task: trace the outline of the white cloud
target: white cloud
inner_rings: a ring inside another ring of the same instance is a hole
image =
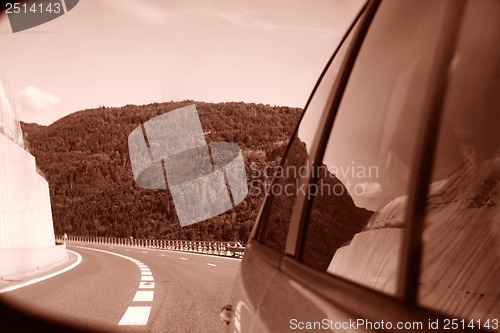
[[[194,15],[217,17],[240,27],[259,30],[281,30],[311,32],[319,34],[321,38],[326,38],[332,34],[342,36],[356,14],[365,1],[360,0],[339,0],[335,1],[329,0],[316,0],[313,7],[308,0],[242,0],[238,1],[224,0],[195,0],[187,1],[174,1],[176,10]]]
[[[216,17],[223,20],[240,27],[259,30],[295,30],[308,31],[322,33],[328,33],[331,29],[327,27],[316,26],[316,22],[312,21],[304,20],[297,21],[295,15],[283,15],[279,7],[266,5],[267,11],[263,9],[259,10],[259,6],[252,2],[247,2],[247,7],[240,7],[215,6],[201,3],[199,7],[184,9],[189,15],[209,16]]]
[[[379,195],[382,191],[382,187],[379,183],[375,182],[364,182],[357,184],[364,188],[364,192],[363,196],[369,198],[373,198]]]
[[[60,99],[52,94],[41,89],[37,88],[33,86],[28,86],[21,91],[20,98],[20,102],[23,108],[28,110],[35,111],[44,111],[56,105],[60,104]]]

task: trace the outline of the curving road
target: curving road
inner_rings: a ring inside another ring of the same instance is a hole
[[[225,325],[219,321],[218,316],[223,305],[227,304],[240,261],[236,259],[188,253],[117,246],[80,244],[68,244],[68,249],[76,252],[82,256],[81,263],[69,271],[40,282],[0,294],[0,301],[33,316],[71,326],[78,329],[94,331],[143,332],[221,332]],[[11,329],[15,331],[15,325],[10,325]]]

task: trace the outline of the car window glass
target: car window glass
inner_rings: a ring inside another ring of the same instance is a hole
[[[271,204],[269,208],[269,215],[260,231],[258,238],[261,242],[277,252],[282,253],[285,246],[289,224],[295,202],[301,186],[301,182],[305,181],[311,168],[308,167],[312,144],[319,128],[322,116],[332,95],[332,88],[337,77],[347,50],[355,30],[353,29],[338,51],[318,86],[304,114],[297,131],[292,140],[283,164],[274,170],[274,181],[269,190]]]
[[[442,2],[428,1],[383,1],[369,29],[353,68],[330,135],[321,165],[315,167],[317,177],[316,188],[317,193],[312,202],[302,252],[301,261],[315,269],[345,278],[371,288],[391,294],[396,293],[400,248],[408,196],[410,176],[430,78],[432,64],[437,55],[439,31],[442,27],[442,18],[445,11]]]
[[[447,93],[445,99],[428,196],[427,209],[423,231],[423,245],[418,300],[421,305],[451,316],[473,320],[471,328],[477,328],[480,322],[485,330],[495,330],[491,321],[500,319],[500,81],[500,45],[497,38],[500,27],[500,1],[468,1],[464,14],[451,66]]]

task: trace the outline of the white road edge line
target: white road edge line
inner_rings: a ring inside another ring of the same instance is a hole
[[[37,278],[27,281],[23,283],[8,287],[1,289],[0,290],[0,294],[11,291],[42,281],[53,277],[63,273],[72,269],[81,263],[82,259],[81,255],[80,254],[76,252],[71,250],[66,250],[73,253],[77,256],[77,260],[72,264],[69,266],[65,268],[50,274]]]

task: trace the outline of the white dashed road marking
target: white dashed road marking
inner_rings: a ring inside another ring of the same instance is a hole
[[[135,302],[149,302],[153,301],[154,293],[154,291],[142,291],[140,290],[136,292],[136,293],[133,300]]]
[[[140,282],[139,287],[139,289],[154,289],[154,282]]]
[[[165,254],[160,254],[160,256],[165,256]]]
[[[147,324],[151,310],[151,306],[129,306],[119,322],[118,325],[147,325]],[[154,280],[153,275],[147,266],[140,261],[130,257],[113,252],[92,248],[76,246],[77,247],[90,250],[107,253],[113,255],[129,260],[136,264],[139,268],[141,272],[141,281],[139,285],[139,289],[154,289],[154,282],[149,282]],[[154,297],[154,290],[138,290],[133,298],[132,302],[152,302]]]
[[[183,257],[179,258],[182,260],[189,260]]]
[[[217,266],[215,264],[207,263],[207,265],[215,267]]]
[[[130,306],[126,311],[120,321],[118,325],[147,325],[151,308],[150,306]]]

